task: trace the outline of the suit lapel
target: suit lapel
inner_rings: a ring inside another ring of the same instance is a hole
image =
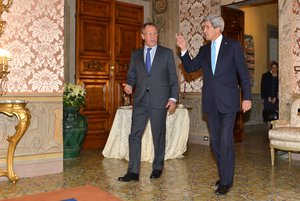
[[[159,58],[161,54],[161,49],[159,45],[157,45],[157,47],[154,57],[151,68],[150,72],[151,74],[152,69],[157,67],[158,66]]]
[[[143,66],[144,71],[147,73],[147,69],[144,58],[144,47],[140,48],[139,54],[139,58],[142,65],[140,66]]]
[[[225,37],[223,35],[223,39],[222,39],[218,55],[216,62],[216,66],[215,73],[217,73],[219,66],[219,61],[220,63],[223,59],[224,54],[226,51],[226,47],[228,44],[228,43]]]

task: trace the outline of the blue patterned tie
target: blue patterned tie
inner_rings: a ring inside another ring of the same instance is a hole
[[[151,61],[150,52],[152,48],[147,48],[146,59],[146,65],[148,73],[150,72],[151,66]]]
[[[216,61],[216,43],[217,42],[213,41],[211,47],[211,63],[213,75],[215,73]]]

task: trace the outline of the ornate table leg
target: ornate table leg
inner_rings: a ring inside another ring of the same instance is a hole
[[[9,141],[7,156],[7,168],[6,170],[0,169],[0,177],[2,176],[6,176],[9,180],[15,183],[18,181],[19,177],[14,173],[13,166],[13,160],[15,149],[18,143],[28,128],[30,124],[30,119],[31,117],[30,112],[26,107],[27,102],[23,101],[3,101],[1,102],[0,103],[0,113],[6,114],[7,116],[11,117],[16,116],[18,120],[18,125],[14,128],[16,128],[16,133],[12,136],[8,136],[7,139],[8,143]]]

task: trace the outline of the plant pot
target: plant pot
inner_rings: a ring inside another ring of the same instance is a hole
[[[78,157],[84,141],[87,131],[87,118],[79,112],[80,108],[81,107],[65,107],[64,105],[63,110],[63,146],[64,150],[63,155],[64,159],[70,159]]]

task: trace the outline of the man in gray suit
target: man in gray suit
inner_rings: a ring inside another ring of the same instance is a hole
[[[236,114],[241,108],[243,112],[250,110],[252,104],[251,99],[251,83],[242,48],[238,41],[225,37],[222,33],[224,29],[224,21],[222,17],[217,15],[209,15],[204,20],[202,26],[205,39],[210,42],[201,47],[196,57],[191,59],[188,52],[186,42],[182,35],[177,35],[177,44],[181,49],[181,54],[180,58],[186,72],[192,72],[201,69],[203,73],[202,106],[202,110],[206,113],[210,135],[210,139],[213,153],[216,159],[219,174],[219,178],[216,183],[216,188],[215,193],[218,195],[224,195],[228,193],[233,184],[235,160],[234,151],[234,147],[233,130],[235,122]],[[241,83],[242,99],[242,103],[240,108],[240,93],[239,82]]]
[[[174,57],[172,50],[161,46],[157,45],[158,31],[156,25],[152,23],[145,23],[142,27],[142,37],[145,43],[143,47],[138,49],[131,54],[131,58],[130,67],[127,76],[127,82],[124,86],[124,89],[127,94],[132,94],[134,90],[133,103],[133,107],[131,131],[129,138],[129,161],[127,173],[123,177],[119,177],[118,181],[126,182],[139,180],[141,149],[141,142],[144,131],[149,118],[150,120],[155,154],[152,168],[153,170],[149,178],[155,179],[161,176],[164,164],[166,133],[166,122],[167,112],[173,112],[176,107],[176,102],[178,98],[178,81]]]

